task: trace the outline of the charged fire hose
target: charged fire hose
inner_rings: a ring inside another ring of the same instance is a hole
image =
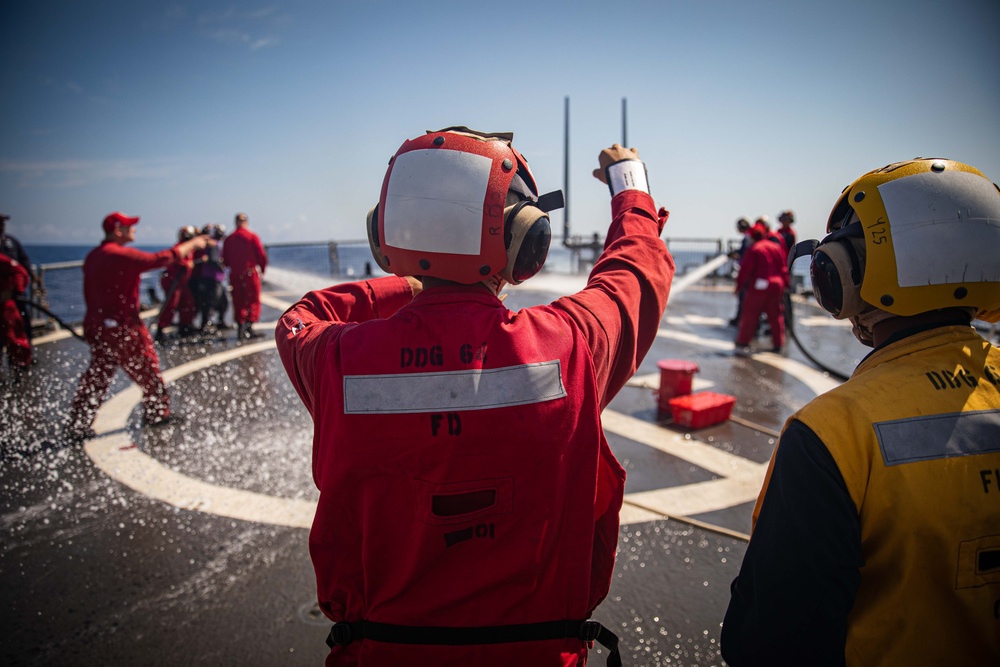
[[[793,303],[790,293],[786,292],[785,296],[786,330],[801,352],[804,356],[821,370],[844,383],[850,376],[839,372],[827,366],[810,354],[806,348],[797,337],[794,325]]]
[[[65,322],[49,309],[31,300],[14,297],[14,301],[36,309],[44,313],[54,320],[60,326],[71,333],[75,337],[81,341],[87,343],[86,339],[80,334],[70,325]],[[29,327],[31,325],[26,323]]]

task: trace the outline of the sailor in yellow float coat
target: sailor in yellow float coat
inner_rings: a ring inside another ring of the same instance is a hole
[[[788,420],[773,456],[755,511],[753,532],[722,628],[722,653],[729,665],[1000,665],[1000,352],[969,326],[974,316],[991,319],[1000,303],[1000,193],[978,170],[948,160],[913,160],[867,174],[847,188],[832,213],[825,241],[801,243],[796,254],[811,253],[814,290],[820,304],[839,318],[850,318],[859,340],[875,347],[845,384],[815,399]]]

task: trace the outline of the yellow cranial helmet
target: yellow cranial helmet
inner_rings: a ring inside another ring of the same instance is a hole
[[[863,242],[863,275],[860,286],[860,296],[864,301],[890,313],[906,316],[948,307],[976,308],[978,317],[995,321],[1000,312],[1000,189],[975,167],[945,159],[916,158],[910,161],[895,163],[863,175],[843,191],[830,216],[825,243],[839,237],[854,237]],[[861,228],[846,229],[855,224]]]

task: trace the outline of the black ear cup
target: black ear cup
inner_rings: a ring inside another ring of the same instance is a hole
[[[516,285],[532,277],[540,270],[546,259],[551,239],[551,228],[547,212],[530,200],[523,200],[505,210],[504,240],[507,251],[507,263],[501,274],[504,280],[511,284]]]
[[[810,266],[810,274],[813,287],[814,295],[819,305],[836,317],[839,317],[843,307],[843,288],[840,275],[836,264],[825,250],[817,250],[813,256]]]
[[[382,252],[379,237],[378,226],[379,222],[378,217],[379,208],[377,203],[368,213],[366,225],[371,252],[378,266],[386,273],[391,273],[389,266],[389,261]]]
[[[851,238],[843,238],[832,242],[820,244],[814,252],[810,268],[810,274],[817,302],[837,319],[845,319],[859,315],[865,304],[860,295],[861,284],[864,272],[863,259],[863,239]],[[860,250],[856,247],[860,243]]]

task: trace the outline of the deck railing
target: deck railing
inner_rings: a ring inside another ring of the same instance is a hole
[[[265,247],[272,265],[292,270],[346,278],[383,275],[372,259],[367,240],[268,243]],[[82,321],[85,311],[82,293],[82,260],[34,265],[42,286],[29,292],[29,298],[54,313],[65,322],[75,325]],[[554,240],[544,270],[560,273],[584,273],[589,271],[604,245],[602,240],[576,237],[561,245]],[[675,258],[678,276],[723,253],[728,253],[739,247],[739,240],[704,238],[669,238],[664,240]],[[143,274],[140,294],[144,303],[154,303],[163,296],[159,283],[160,270]],[[50,328],[55,325],[47,315],[36,310],[32,318],[34,328]],[[732,265],[726,262],[714,275],[721,278],[731,277]]]

